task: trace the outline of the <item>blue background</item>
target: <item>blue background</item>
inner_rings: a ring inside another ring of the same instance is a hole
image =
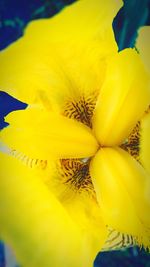
[[[0,50],[6,48],[9,44],[13,42],[23,35],[24,29],[29,21],[42,18],[50,17],[57,13],[65,6],[71,4],[73,0],[22,0],[0,0]],[[134,47],[137,35],[137,31],[140,26],[146,25],[150,25],[150,0],[124,0],[124,5],[118,13],[114,20],[113,25],[116,40],[118,44],[119,50],[121,50],[127,47]],[[140,250],[136,247],[121,251],[102,253],[96,258],[95,263],[95,267],[117,267],[150,267],[150,254],[146,253],[144,250]],[[27,105],[13,98],[7,94],[1,91],[0,94],[0,128],[7,126],[4,117],[10,112],[17,109],[24,109]],[[0,242],[0,267],[5,267],[4,247],[2,242]]]

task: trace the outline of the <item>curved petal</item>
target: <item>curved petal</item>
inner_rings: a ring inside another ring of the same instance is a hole
[[[50,43],[47,48],[44,44],[39,47],[35,44],[36,47],[30,45],[30,41],[23,38],[5,51],[0,53],[0,63],[1,67],[0,78],[0,89],[7,92],[20,100],[29,104],[41,102],[45,105],[47,109],[54,109],[63,104],[64,100],[72,97],[74,99],[85,94],[88,95],[96,92],[100,90],[105,75],[106,65],[106,60],[99,44],[97,41],[91,41],[81,44],[77,43],[73,44],[59,43],[54,44]]]
[[[39,33],[41,33],[44,41],[49,41],[50,39],[55,42],[60,41],[68,41],[77,40],[80,42],[93,38],[97,38],[101,39],[103,36],[103,40],[107,38],[107,34],[108,30],[112,32],[112,23],[113,19],[119,10],[122,4],[122,0],[107,0],[104,2],[96,0],[92,1],[93,0],[80,0],[71,5],[55,16],[49,20],[45,19],[30,23],[30,25],[27,29],[28,34],[36,41],[37,39],[39,42]],[[111,35],[108,37],[112,37]]]
[[[28,108],[28,109],[11,113],[8,117],[8,121],[11,125],[1,131],[0,136],[1,140],[7,145],[11,148],[19,151],[31,158],[49,159],[50,158],[74,158],[78,157],[80,158],[92,156],[97,150],[98,146],[97,142],[91,131],[88,127],[83,124],[72,119],[67,118],[63,116],[55,114],[51,112],[47,112],[39,108]]]
[[[149,173],[150,175],[150,137],[150,113],[146,114],[141,121],[141,125],[140,140],[140,157],[142,164],[144,167]]]
[[[93,259],[95,258],[98,252],[99,252],[107,237],[108,231],[105,225],[101,216],[101,211],[96,201],[85,192],[81,193],[83,194],[78,193],[69,200],[71,201],[66,200],[63,204],[71,217],[79,226],[82,230],[82,232],[86,234],[86,238],[87,242],[86,245],[87,253],[89,253],[89,255],[92,255]]]
[[[1,236],[5,242],[11,245],[15,252],[18,260],[24,266],[39,267],[43,266],[47,267],[52,266],[75,266],[92,266],[93,257],[93,253],[90,254],[91,247],[87,250],[88,245],[88,240],[86,236],[68,214],[67,212],[59,202],[38,177],[36,172],[30,170],[25,167],[16,160],[5,155],[0,155],[1,176],[0,183],[0,232]],[[100,247],[104,241],[105,232],[102,231],[99,243]]]
[[[149,26],[145,26],[140,29],[138,34],[139,34],[138,38],[137,39],[137,47],[141,56],[142,59],[148,71],[150,72],[150,28]]]
[[[144,245],[145,247],[150,246],[150,182],[150,178],[138,162],[133,158],[125,151],[119,148],[103,148],[98,152],[94,158],[91,163],[90,170],[92,178],[97,195],[98,200],[101,207],[104,219],[109,226],[121,232],[129,234],[136,237],[138,243]]]
[[[142,116],[144,112],[147,108],[150,102],[150,97],[149,78],[141,62],[138,54],[133,49],[127,49],[115,55],[109,63],[105,81],[100,94],[96,108],[95,113],[93,120],[93,126],[95,134],[97,138],[102,146],[109,146],[118,145],[122,143],[128,136],[134,127],[136,123]]]
[[[103,76],[104,57],[117,49],[112,29],[112,21],[118,10],[121,4],[121,0],[108,0],[104,2],[96,0],[80,0],[66,8],[59,14],[50,19],[42,19],[31,23],[27,28],[25,36],[16,42],[7,49],[0,53],[0,63],[1,67],[0,78],[0,89],[9,93],[23,101],[29,104],[38,101],[41,96],[41,91],[46,91],[46,98],[49,103],[49,93],[51,97],[51,91],[58,90],[65,93],[75,82],[76,92],[82,86],[84,82],[87,84],[86,77],[89,77],[89,88],[93,88],[100,84]],[[98,68],[101,77],[96,76]],[[75,81],[69,82],[72,78],[74,76]],[[93,81],[92,87],[90,81]],[[71,75],[68,79],[67,75]]]

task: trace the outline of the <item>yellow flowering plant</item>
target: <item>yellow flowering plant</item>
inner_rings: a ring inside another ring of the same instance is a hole
[[[11,245],[19,262],[25,267],[52,267],[88,267],[92,266],[96,254],[101,250],[116,249],[136,244],[150,249],[150,144],[149,140],[150,126],[150,119],[149,108],[150,102],[148,37],[149,29],[143,28],[137,43],[137,49],[128,49],[118,52],[112,28],[112,21],[123,3],[119,0],[107,0],[103,2],[98,0],[80,0],[65,9],[57,15],[50,19],[44,19],[30,23],[23,38],[13,44],[0,54],[0,89],[29,104],[25,110],[13,112],[6,117],[9,126],[0,132],[1,147],[0,162],[0,236],[7,243]]]

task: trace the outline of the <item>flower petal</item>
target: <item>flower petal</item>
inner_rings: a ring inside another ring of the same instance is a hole
[[[134,127],[136,123],[142,116],[144,112],[147,108],[150,102],[150,97],[149,78],[141,62],[138,54],[134,50],[130,49],[126,49],[115,56],[111,59],[109,63],[108,68],[106,75],[106,79],[102,88],[96,108],[95,113],[93,120],[93,125],[95,134],[101,145],[106,146],[120,145],[128,136]]]
[[[101,207],[104,219],[109,226],[121,232],[129,234],[135,237],[140,244],[144,244],[145,247],[150,246],[150,182],[150,178],[139,163],[133,158],[125,151],[119,148],[102,148],[95,156],[91,163],[90,169],[93,183],[96,191],[98,200]]]
[[[30,25],[27,29],[28,34],[36,41],[40,42],[39,38],[39,34],[42,34],[42,39],[47,42],[51,39],[53,42],[60,41],[67,41],[78,40],[80,43],[81,41],[97,37],[98,38],[108,38],[107,34],[108,30],[112,29],[112,23],[113,19],[119,10],[122,4],[122,0],[108,0],[104,2],[96,0],[92,1],[93,0],[81,0],[83,1],[78,1],[66,8],[61,12],[49,20],[45,19],[30,23]]]
[[[92,266],[93,259],[87,248],[89,244],[86,236],[73,221],[67,212],[56,198],[52,194],[38,177],[36,172],[32,171],[25,167],[16,160],[6,155],[0,155],[1,176],[0,183],[0,232],[1,236],[5,242],[11,245],[16,254],[18,261],[24,266],[39,267],[43,266],[47,267],[52,266],[75,266]],[[99,246],[101,246],[104,241],[104,237],[102,232],[100,239]]]
[[[150,49],[149,51],[150,43],[150,27],[148,26],[144,26],[146,27],[142,27],[139,31],[139,37],[137,39],[137,47],[141,56],[142,59],[144,63],[147,68],[147,69],[150,73]]]
[[[82,232],[86,234],[87,241],[86,245],[87,253],[89,253],[89,255],[92,255],[93,259],[95,258],[98,252],[99,252],[107,237],[108,231],[105,225],[101,215],[101,211],[96,201],[90,197],[90,195],[85,193],[84,191],[81,195],[79,192],[79,194],[74,192],[72,198],[68,199],[66,195],[66,200],[63,204],[67,210],[72,219],[77,223],[82,230]]]
[[[141,135],[140,142],[140,158],[143,166],[149,173],[150,175],[150,113],[146,114],[141,121],[141,128],[140,137]]]
[[[38,101],[41,96],[41,91],[46,91],[46,97],[49,101],[49,93],[51,97],[51,91],[59,88],[59,93],[66,89],[66,85],[73,87],[69,82],[72,77],[67,78],[68,72],[75,76],[75,79],[79,80],[79,84],[75,84],[76,90],[82,86],[83,82],[87,83],[84,77],[88,77],[93,81],[93,85],[89,84],[89,88],[94,88],[103,77],[103,69],[104,63],[102,59],[113,51],[117,51],[117,46],[114,37],[112,27],[112,21],[118,10],[121,5],[121,0],[107,0],[104,3],[98,0],[82,0],[75,3],[66,8],[57,15],[50,19],[42,19],[31,23],[27,28],[25,36],[0,53],[0,63],[1,67],[0,80],[0,86],[1,90],[6,91],[15,97],[29,104]],[[99,80],[96,75],[98,68],[101,77]],[[98,66],[96,71],[97,64]]]
[[[42,109],[38,108],[28,108],[28,109],[11,113],[8,117],[8,122],[11,124],[1,132],[0,135],[2,141],[11,148],[19,151],[31,158],[49,159],[50,158],[74,158],[78,157],[80,158],[92,156],[97,150],[98,146],[97,142],[90,129],[86,126],[81,123],[63,116],[55,114],[51,112],[47,112]]]
[[[47,48],[44,44],[39,47],[35,44],[36,48],[31,46],[30,45],[30,41],[25,37],[9,48],[0,54],[0,65],[2,66],[0,74],[0,89],[7,92],[20,100],[29,104],[40,102],[42,102],[47,109],[54,109],[61,104],[62,105],[65,100],[72,97],[74,99],[85,94],[87,95],[100,90],[105,75],[106,65],[106,60],[99,44],[97,41],[90,41],[82,44],[76,43],[50,43]]]

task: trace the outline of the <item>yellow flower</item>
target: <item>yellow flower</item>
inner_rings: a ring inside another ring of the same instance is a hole
[[[19,99],[30,104],[26,110],[13,112],[6,119],[11,124],[0,133],[1,142],[9,147],[2,149],[10,155],[0,154],[1,169],[0,190],[0,236],[13,247],[18,259],[23,266],[40,267],[60,266],[71,267],[86,267],[91,266],[97,253],[101,249],[111,249],[133,244],[138,244],[150,248],[150,169],[149,165],[150,147],[149,137],[150,127],[150,117],[148,108],[150,104],[149,67],[144,67],[145,55],[141,39],[137,45],[141,51],[142,59],[134,49],[127,49],[119,53],[114,38],[111,24],[114,17],[121,5],[120,1],[81,0],[77,2],[64,10],[53,18],[32,22],[27,29],[25,36],[1,53],[0,58],[1,69],[0,78],[0,84],[1,90],[8,92]]]

